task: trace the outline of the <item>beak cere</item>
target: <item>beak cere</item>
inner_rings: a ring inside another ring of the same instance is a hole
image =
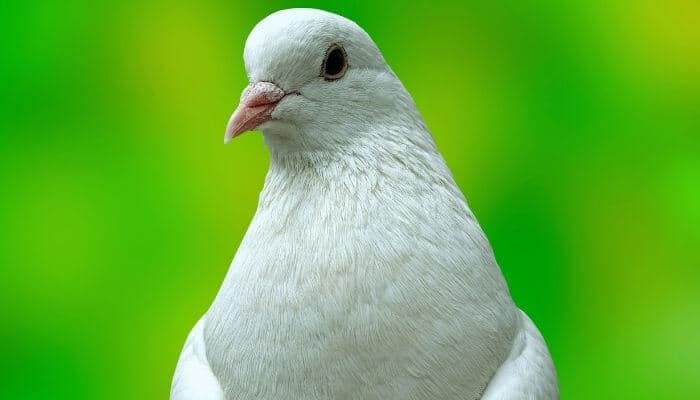
[[[252,130],[271,119],[271,115],[273,110],[280,100],[285,96],[285,92],[275,84],[268,82],[256,82],[248,86],[244,91],[241,97],[240,103],[228,122],[225,136],[224,143],[228,143],[231,139],[247,131]]]

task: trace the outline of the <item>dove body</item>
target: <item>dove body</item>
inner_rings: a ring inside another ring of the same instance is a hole
[[[513,303],[490,246],[437,149],[413,101],[367,34],[348,19],[316,10],[286,10],[271,15],[257,25],[246,42],[245,61],[251,83],[229,125],[227,139],[254,125],[262,130],[270,153],[270,166],[255,215],[211,307],[189,336],[174,377],[171,399],[478,399],[559,398],[554,370],[544,342],[531,321]],[[263,94],[264,102],[254,99],[259,88],[273,87],[274,96]],[[345,64],[338,67],[337,52],[340,48]]]

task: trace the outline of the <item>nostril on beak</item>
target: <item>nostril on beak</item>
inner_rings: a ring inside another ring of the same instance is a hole
[[[284,97],[285,93],[282,89],[273,83],[269,82],[257,82],[248,86],[243,93],[240,102],[247,107],[254,107],[276,103]]]

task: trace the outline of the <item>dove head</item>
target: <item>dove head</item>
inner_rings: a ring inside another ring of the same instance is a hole
[[[229,121],[224,142],[246,131],[257,129],[262,131],[270,149],[290,150],[309,150],[332,149],[359,143],[371,136],[378,126],[395,122],[400,106],[408,104],[418,120],[412,100],[384,60],[378,48],[366,32],[355,23],[343,17],[324,11],[309,9],[289,9],[271,14],[256,25],[245,43],[244,58],[249,84],[242,94],[240,104]]]

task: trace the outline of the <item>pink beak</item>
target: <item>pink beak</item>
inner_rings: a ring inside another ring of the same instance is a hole
[[[271,119],[271,114],[278,102],[285,96],[285,92],[275,84],[268,82],[256,82],[248,86],[244,91],[241,97],[239,105],[231,117],[227,125],[224,143],[228,143],[233,138],[247,131],[252,130]]]

